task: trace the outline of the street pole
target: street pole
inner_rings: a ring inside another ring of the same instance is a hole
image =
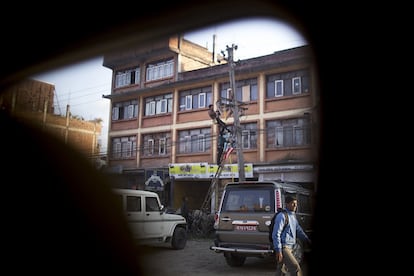
[[[245,181],[245,175],[244,162],[242,142],[242,133],[240,125],[239,114],[239,106],[236,97],[236,92],[235,94],[236,89],[235,82],[234,69],[236,65],[234,61],[234,50],[237,50],[237,45],[232,44],[232,47],[227,46],[228,58],[228,63],[230,68],[229,73],[230,78],[231,98],[233,111],[234,123],[234,130],[236,134],[236,142],[238,166],[239,177],[239,181]]]

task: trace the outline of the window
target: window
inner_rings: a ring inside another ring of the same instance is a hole
[[[115,88],[118,88],[126,86],[140,83],[140,68],[138,67],[136,68],[122,71],[118,71],[116,72],[115,81]]]
[[[266,98],[273,98],[277,97],[298,95],[309,92],[310,88],[309,77],[309,71],[305,69],[301,70],[281,73],[267,76],[267,81]]]
[[[250,85],[247,85],[242,87],[242,102],[246,102],[250,101],[251,97],[250,92]]]
[[[274,191],[267,189],[229,189],[226,193],[223,203],[222,211],[229,212],[241,212],[239,211],[248,212],[252,212],[263,211],[271,208],[271,203],[272,201],[271,196]]]
[[[201,93],[198,95],[198,99],[199,107],[201,108],[205,108],[206,106],[206,93]]]
[[[127,196],[126,199],[126,203],[127,207],[126,207],[128,212],[139,212],[142,210],[141,207],[141,197],[131,196]]]
[[[270,121],[266,122],[267,140],[267,147],[270,148],[291,147],[309,145],[311,144],[311,133],[310,124],[308,116],[304,117],[295,119],[290,119]]]
[[[249,149],[250,147],[250,131],[248,130],[243,130],[242,133],[242,148],[245,149]]]
[[[157,198],[153,197],[146,197],[146,211],[149,212],[156,211],[160,211],[160,207],[158,203]]]
[[[134,116],[134,106],[132,105],[128,105],[127,110],[127,117],[129,118],[133,118]]]
[[[191,136],[187,136],[189,135],[185,136],[184,137],[184,148],[183,152],[185,153],[189,153],[192,152],[191,143]]]
[[[293,141],[295,145],[303,145],[305,143],[304,138],[305,132],[303,128],[298,126],[294,126],[293,129],[293,131],[294,141]]]
[[[165,99],[163,99],[157,102],[157,106],[156,110],[159,110],[159,113],[166,113],[167,111],[167,100]]]
[[[155,114],[156,106],[156,102],[154,101],[152,101],[148,103],[148,109],[147,108],[146,111],[148,110],[148,112],[146,115],[153,115]]]
[[[168,151],[167,141],[171,139],[171,136],[169,132],[164,132],[166,133],[158,133],[146,134],[142,136],[143,144],[144,146],[142,151],[145,157],[146,156],[153,156],[166,155]]]
[[[118,120],[119,118],[119,109],[121,108],[117,107],[113,107],[112,110],[112,120]]]
[[[299,77],[296,77],[292,78],[292,93],[295,94],[300,94],[301,92],[301,78]]]
[[[225,102],[228,104],[232,104],[233,99],[233,95],[232,90],[231,88],[227,88],[226,90],[225,97]]]
[[[179,95],[180,103],[180,111],[186,110],[190,110],[202,108],[206,108],[212,101],[212,93],[211,86],[206,86],[208,87],[196,88],[192,88],[194,89],[180,91]]]
[[[166,61],[161,61],[156,63],[148,64],[146,71],[146,81],[154,81],[160,79],[167,78],[173,76],[174,68],[174,60],[170,60]]]
[[[127,157],[131,157],[132,153],[131,155],[132,149],[132,142],[130,141],[126,141],[122,143],[122,157],[129,158]]]
[[[192,108],[192,97],[193,96],[189,95],[185,97],[185,109],[187,110],[191,110]]]
[[[117,159],[120,158],[121,158],[122,149],[121,145],[123,145],[118,141],[114,141],[113,144],[113,157]],[[119,139],[115,139],[113,140],[117,140]]]
[[[148,151],[148,155],[153,155],[154,153],[154,140],[152,139],[148,139],[148,143],[147,147]]]
[[[275,134],[276,138],[275,145],[276,147],[280,147],[284,145],[283,138],[283,127],[276,127],[275,130]]]
[[[252,79],[241,80],[237,81],[235,85],[236,85],[236,92],[235,96],[237,101],[246,102],[253,101],[257,101],[258,97],[258,95],[257,78],[250,78]],[[223,103],[227,104],[231,101],[232,101],[233,96],[232,96],[230,87],[230,83],[222,83],[220,86],[220,95]]]
[[[199,152],[204,152],[205,150],[205,138],[204,134],[199,134],[197,139],[196,142],[195,148],[197,148]]]
[[[144,99],[145,103],[145,116],[149,116],[161,114],[170,113],[172,112],[172,94],[170,93],[153,97],[149,97]]]
[[[241,125],[242,131],[242,137],[241,135],[242,141],[242,148],[245,149],[253,149],[257,148],[257,123],[246,123],[248,124],[243,124]]]
[[[112,157],[116,159],[126,159],[137,156],[136,155],[136,146],[137,148],[136,136],[131,136],[127,137],[121,137],[113,138],[112,141]]]
[[[124,120],[136,118],[138,117],[138,101],[136,100],[130,100],[132,101],[127,101],[115,103],[113,104],[112,113],[112,120],[115,121],[120,120]]]
[[[166,153],[166,138],[161,138],[159,141],[159,155],[165,155]]]
[[[187,130],[179,131],[179,153],[194,153],[205,152],[211,149],[211,128],[202,128],[204,129],[199,129]]]
[[[273,96],[278,97],[283,96],[284,92],[283,94],[283,81],[281,80],[276,80],[275,83],[275,95]]]

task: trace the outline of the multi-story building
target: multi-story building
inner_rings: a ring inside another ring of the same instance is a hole
[[[61,116],[54,114],[54,101],[55,87],[53,84],[32,79],[26,79],[11,87],[6,91],[0,95],[0,108],[18,118],[32,122],[40,126],[46,131],[51,132],[66,143],[77,149],[86,157],[96,156],[99,157],[100,149],[100,144],[98,138],[101,134],[102,128],[101,121],[87,121],[72,117],[69,111],[69,106],[67,109],[66,116]],[[98,166],[103,166],[101,161]]]
[[[236,62],[234,67],[221,56],[222,63],[216,63],[217,57],[205,48],[186,40],[179,35],[153,45],[105,55],[103,65],[113,70],[113,76],[111,94],[103,96],[111,100],[111,118],[108,141],[108,173],[113,176],[117,187],[158,191],[165,204],[173,208],[179,208],[182,196],[188,196],[190,209],[199,209],[211,192],[211,184],[218,167],[220,157],[218,144],[223,136],[217,123],[208,116],[209,104],[221,111],[220,117],[231,131],[231,139],[235,139],[238,131],[241,139],[233,144],[235,150],[224,160],[225,164],[217,188],[213,193],[209,204],[213,213],[217,205],[220,192],[227,181],[239,179],[238,160],[243,160],[245,180],[278,180],[296,182],[315,189],[317,184],[318,138],[318,111],[319,101],[314,60],[309,45],[281,51],[268,55]],[[231,105],[224,104],[231,99],[233,86],[239,113],[235,117]],[[231,69],[234,74],[234,86],[230,80]],[[239,159],[237,153],[242,154],[243,158]],[[237,130],[234,126],[241,125]]]

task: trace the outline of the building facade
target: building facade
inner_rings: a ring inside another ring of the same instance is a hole
[[[1,109],[18,118],[32,122],[39,125],[44,130],[53,134],[59,139],[79,150],[85,157],[95,156],[99,157],[100,150],[100,146],[98,139],[101,134],[102,128],[101,121],[86,121],[71,117],[68,105],[65,117],[54,114],[54,104],[55,86],[52,84],[32,79],[27,79],[15,85],[0,95],[0,105]],[[95,162],[95,158],[91,161]]]
[[[111,94],[103,96],[111,101],[111,118],[108,141],[108,174],[113,177],[118,188],[154,190],[160,194],[164,204],[174,209],[179,208],[182,196],[188,196],[190,209],[200,209],[206,198],[209,198],[210,212],[216,211],[221,191],[226,182],[238,180],[238,151],[243,155],[245,180],[277,180],[301,183],[316,190],[317,176],[319,130],[318,117],[319,101],[314,60],[309,45],[281,51],[269,55],[235,62],[234,69],[230,69],[229,62],[204,48],[177,36],[153,45],[105,55],[103,65],[113,71]],[[211,191],[211,184],[220,163],[223,134],[220,125],[208,115],[209,105],[220,112],[220,118],[229,130],[233,150],[227,153],[217,189]],[[235,97],[238,107],[238,116],[234,116],[231,101]],[[230,70],[234,72],[234,86],[230,83]],[[235,139],[237,131],[241,132],[239,142]]]

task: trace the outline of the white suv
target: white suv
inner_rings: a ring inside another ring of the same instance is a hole
[[[180,215],[166,213],[164,207],[161,203],[158,194],[150,191],[126,189],[114,189],[114,191],[119,197],[122,202],[122,207],[134,239],[140,244],[170,243],[173,249],[182,249],[186,246],[187,238],[187,223],[184,217]]]

